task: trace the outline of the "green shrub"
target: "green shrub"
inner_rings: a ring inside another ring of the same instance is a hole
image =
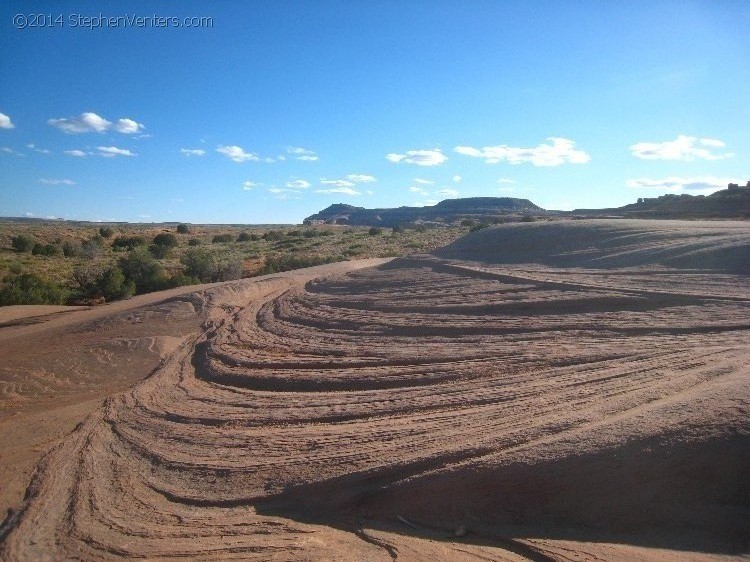
[[[471,227],[475,225],[475,221],[474,221],[470,219],[465,219],[461,221],[461,226],[464,227]]]
[[[168,248],[178,247],[178,239],[174,234],[170,233],[160,233],[154,237],[153,244],[160,246],[164,246]]]
[[[60,253],[60,249],[54,244],[49,244],[43,245],[37,242],[32,249],[32,255],[54,256]]]
[[[536,218],[534,216],[530,215],[526,215],[521,218],[521,222],[535,222],[536,220]]]
[[[77,240],[65,240],[62,245],[62,249],[64,257],[78,257],[81,253],[81,243]]]
[[[53,282],[42,278],[34,273],[26,273],[18,275],[10,275],[5,277],[0,288],[0,306],[35,304],[64,304],[68,297],[69,291]]]
[[[196,279],[203,283],[231,280],[240,278],[242,273],[242,264],[240,260],[230,258],[220,259],[206,250],[198,248],[187,250],[180,260],[184,268],[184,276]]]
[[[201,245],[201,241],[199,239],[193,238],[188,241],[188,246],[197,246]]]
[[[109,227],[100,227],[99,230],[99,234],[104,238],[110,238],[114,233],[113,229]]]
[[[242,231],[238,236],[237,241],[240,242],[244,242],[251,241],[252,239],[250,233]]]
[[[382,229],[379,227],[371,227],[368,232],[368,233],[370,236],[381,235],[382,233]]]
[[[149,253],[157,259],[162,259],[167,258],[171,251],[171,247],[163,245],[156,244],[152,244],[148,247]]]
[[[258,273],[261,275],[293,270],[302,268],[331,263],[340,260],[333,256],[318,256],[320,255],[297,256],[285,254],[267,257],[264,267]]]
[[[104,297],[106,301],[110,301],[132,297],[136,291],[136,286],[134,280],[127,280],[122,270],[119,267],[113,266],[102,271],[96,280],[96,287],[99,294]]]
[[[104,254],[104,239],[98,234],[89,239],[81,243],[81,249],[79,255],[89,259],[93,259]]]
[[[169,281],[163,268],[145,248],[138,248],[133,250],[119,260],[119,266],[123,273],[127,281],[132,281],[138,294],[151,292],[167,288]]]
[[[188,234],[189,232],[189,228],[187,224],[181,224],[177,225],[176,230],[178,234]]]
[[[212,239],[212,243],[228,243],[233,242],[234,238],[232,234],[218,234],[220,235],[215,235]]]
[[[26,235],[20,234],[22,235],[13,236],[11,240],[12,248],[20,252],[32,252],[35,244],[35,240],[31,237]]]
[[[141,246],[146,246],[146,240],[141,236],[121,236],[114,239],[111,247],[118,249],[124,249],[130,251]]]
[[[405,229],[403,225],[397,225],[393,227],[392,232],[392,233],[396,234],[397,233],[404,233],[405,231]]]
[[[262,238],[267,241],[278,241],[284,239],[284,234],[282,231],[270,230],[262,235]]]
[[[474,232],[488,228],[490,225],[487,223],[480,223],[473,226],[469,229],[469,232]]]

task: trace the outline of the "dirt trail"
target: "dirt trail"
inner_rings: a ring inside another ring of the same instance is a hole
[[[750,281],[743,268],[750,255],[750,224],[591,221],[570,226],[515,225],[479,232],[433,255],[415,256],[356,271],[359,264],[229,284],[89,319],[83,332],[56,325],[98,349],[94,334],[130,341],[121,357],[108,347],[95,353],[106,367],[141,354],[155,364],[148,379],[141,364],[119,393],[113,394],[41,460],[24,502],[3,525],[2,555],[6,560],[52,558],[112,559],[126,557],[267,560],[714,560],[743,557],[750,551]],[[15,380],[16,407],[20,413],[33,398],[57,397],[78,380],[49,365],[35,379],[34,394]],[[531,238],[546,249],[523,260],[512,249],[506,262],[498,248],[536,247]],[[605,241],[628,239],[626,260],[622,244]]]

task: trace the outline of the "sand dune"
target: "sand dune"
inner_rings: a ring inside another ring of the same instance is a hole
[[[170,338],[131,344],[157,365],[146,379],[138,365],[122,391],[112,394],[42,458],[25,498],[1,528],[3,559],[152,557],[157,558],[292,560],[669,560],[738,558],[750,552],[750,255],[750,224],[613,221],[509,225],[477,232],[432,255],[415,256],[360,270],[344,263],[313,271],[222,285],[173,300],[152,329],[131,323],[140,308],[100,316],[95,331],[132,329],[131,336]],[[19,409],[35,396],[17,390]],[[35,326],[36,332],[15,338],[43,338],[45,326]]]

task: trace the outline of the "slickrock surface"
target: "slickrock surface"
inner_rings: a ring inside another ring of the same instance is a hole
[[[749,224],[627,221],[575,221],[508,225],[477,232],[431,255],[412,256],[362,270],[346,264],[222,285],[170,300],[185,314],[172,330],[162,318],[162,351],[163,359],[146,379],[142,368],[122,392],[112,394],[42,458],[23,502],[4,522],[0,552],[5,560],[151,558],[294,560],[709,560],[744,557],[750,549],[750,230]],[[79,330],[89,338],[105,329],[121,330],[135,310],[104,315]],[[30,408],[21,383],[14,382],[17,408]],[[15,341],[45,337],[44,325]]]

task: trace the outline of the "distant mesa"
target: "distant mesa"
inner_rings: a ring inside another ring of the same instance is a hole
[[[374,226],[393,227],[399,225],[419,223],[451,224],[466,219],[482,222],[514,222],[527,215],[539,217],[569,217],[576,218],[593,217],[674,219],[687,218],[750,219],[750,181],[745,185],[730,183],[727,189],[716,192],[710,195],[668,194],[652,198],[638,198],[637,202],[617,208],[593,209],[576,209],[572,211],[547,210],[536,205],[527,199],[500,197],[477,197],[444,200],[433,206],[368,209],[341,203],[333,205],[303,220],[305,225],[330,224],[344,224],[354,226]]]
[[[504,215],[553,215],[559,212],[545,210],[526,199],[486,197],[475,197],[444,200],[433,206],[371,209],[344,204],[334,204],[323,210],[306,218],[303,223],[308,225],[323,224],[346,224],[354,226],[379,226],[392,227],[402,224],[421,222],[450,223],[467,218],[485,220]]]

